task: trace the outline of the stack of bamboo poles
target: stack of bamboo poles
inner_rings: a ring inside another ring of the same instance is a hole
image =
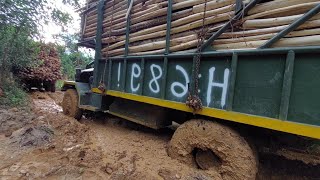
[[[220,38],[213,43],[213,47],[220,50],[231,49],[237,49],[258,48],[282,30],[287,27],[317,5],[320,4],[319,0],[275,0],[260,4],[250,10],[246,16],[241,20],[241,24],[236,30],[224,33]],[[320,45],[320,14],[319,13],[286,36],[287,37],[281,39],[271,47],[285,47],[308,46]]]
[[[40,50],[38,56],[34,61],[35,66],[21,69],[19,71],[19,75],[21,79],[26,80],[34,80],[51,81],[55,81],[62,78],[61,71],[61,62],[57,51],[55,48],[54,44],[40,44]]]
[[[125,51],[126,33],[126,28],[127,22],[126,15],[130,12],[129,55],[155,54],[164,53],[166,44],[167,18],[168,0],[134,0],[132,4],[132,8],[128,7],[128,0],[112,0],[106,2],[104,14],[102,39],[104,56],[113,56],[124,55]],[[268,0],[259,4],[250,10],[248,14],[241,19],[230,29],[212,44],[214,48],[219,50],[257,48],[304,14],[305,13],[320,3],[319,0]],[[173,0],[172,12],[170,48],[170,52],[179,52],[196,49],[199,42],[199,32],[204,30],[207,38],[232,19],[235,13],[235,8],[236,0]],[[274,47],[320,45],[320,15],[318,14],[284,38],[275,44]],[[83,39],[92,39],[95,37],[97,25],[97,8],[93,8],[91,11],[87,12],[83,29]],[[86,8],[92,7],[97,4],[97,0],[89,0]],[[243,3],[247,4],[250,0],[244,0]],[[203,30],[203,23],[205,26]]]

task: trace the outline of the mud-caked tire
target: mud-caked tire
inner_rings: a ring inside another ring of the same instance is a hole
[[[57,81],[51,81],[50,84],[50,92],[55,93],[56,91],[56,84],[55,86],[56,82]]]
[[[79,101],[79,97],[77,91],[74,89],[69,89],[65,92],[64,97],[62,103],[63,113],[68,116],[71,117],[76,118],[74,119],[80,120],[83,114],[82,110],[78,107]]]
[[[258,169],[258,160],[255,152],[244,138],[234,130],[228,127],[215,122],[200,120],[191,120],[181,125],[174,134],[168,146],[168,155],[171,157],[189,165],[203,169],[202,166],[206,166],[205,170],[207,174],[212,176],[214,179],[239,180],[255,180]],[[218,163],[206,163],[210,160],[215,161],[219,161]],[[198,161],[201,161],[204,160],[200,165]],[[206,167],[209,164],[213,165],[207,167]],[[196,154],[200,154],[198,158]],[[210,152],[208,153],[202,153],[204,152]]]

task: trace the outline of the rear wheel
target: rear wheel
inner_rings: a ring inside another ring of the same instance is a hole
[[[68,116],[72,117],[78,120],[80,120],[82,116],[83,112],[82,111],[78,106],[79,102],[79,97],[77,91],[74,89],[69,89],[65,92],[64,97],[62,103],[63,113]]]
[[[55,81],[45,81],[43,84],[43,86],[45,90],[45,91],[49,92],[53,92],[53,94],[56,90],[55,83]]]
[[[50,81],[44,81],[43,83],[43,87],[47,93],[48,92],[49,92],[51,87],[50,86]]]
[[[169,156],[183,162],[203,170],[214,179],[239,179],[254,180],[258,170],[258,161],[255,153],[245,139],[238,134],[237,132],[226,126],[213,122],[201,120],[191,120],[181,125],[174,134],[169,145],[168,152]]]
[[[50,90],[53,94],[56,90],[56,85],[55,87],[56,82],[55,81],[51,81],[50,84]]]

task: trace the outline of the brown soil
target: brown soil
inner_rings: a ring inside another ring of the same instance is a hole
[[[257,161],[255,153],[251,149],[248,143],[236,132],[230,128],[217,123],[198,120],[192,120],[186,123],[185,123],[178,128],[171,141],[168,150],[170,157],[178,159],[187,164],[202,166],[199,162],[194,160],[193,153],[199,154],[199,152],[194,152],[195,150],[200,152],[207,151],[211,152],[216,155],[221,163],[214,163],[210,166],[210,161],[199,160],[203,163],[207,170],[214,179],[224,179],[228,180],[239,179],[254,180],[257,173]],[[208,159],[204,153],[204,159]]]
[[[27,112],[20,109],[0,110],[1,127],[0,136],[0,179],[110,179],[115,180],[130,179],[163,179],[167,180],[182,179],[212,179],[205,171],[194,168],[171,158],[167,154],[167,146],[173,134],[173,130],[167,129],[156,131],[128,123],[113,117],[97,120],[83,119],[79,122],[62,114],[61,104],[63,93],[59,92],[46,94],[36,92],[31,95],[33,102],[33,112]],[[320,178],[319,166],[306,165],[299,161],[287,160],[278,156],[261,156],[259,170],[257,179],[315,179]]]

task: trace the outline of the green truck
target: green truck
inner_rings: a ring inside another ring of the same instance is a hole
[[[66,115],[79,119],[87,112],[104,112],[155,129],[159,129],[171,126],[173,122],[180,124],[175,133],[168,147],[168,154],[172,157],[210,172],[213,166],[217,167],[225,179],[255,179],[258,161],[254,145],[257,140],[249,140],[258,138],[261,143],[274,135],[278,139],[292,137],[314,142],[320,139],[320,46],[313,46],[289,48],[267,48],[311,17],[320,12],[320,6],[318,5],[278,34],[260,48],[249,50],[216,51],[207,47],[233,24],[232,20],[215,33],[200,47],[201,51],[184,53],[170,53],[167,43],[166,53],[162,54],[134,56],[127,55],[119,57],[101,58],[101,31],[99,27],[103,18],[101,11],[104,4],[102,0],[98,6],[98,28],[94,45],[96,50],[95,61],[84,70],[77,69],[76,81],[65,81],[62,90],[66,91],[63,103],[63,110]],[[243,13],[247,11],[254,2],[243,8]],[[289,147],[295,147],[299,141],[294,141]],[[167,19],[170,20],[170,12]]]

